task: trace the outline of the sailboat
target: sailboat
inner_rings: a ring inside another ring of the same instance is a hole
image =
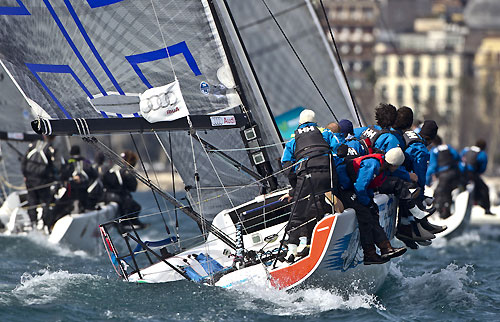
[[[465,189],[457,188],[452,191],[452,195],[451,216],[445,218],[441,218],[439,213],[437,212],[428,218],[429,222],[435,225],[446,225],[447,229],[444,231],[436,234],[437,237],[453,238],[461,235],[469,227],[471,220],[473,205],[473,191],[474,187],[473,183],[470,183],[465,186]],[[430,194],[428,195],[433,195],[434,188],[428,187],[425,192]]]
[[[2,115],[0,115],[0,184],[2,196],[0,210],[0,231],[2,235],[14,236],[27,235],[33,231],[27,210],[27,191],[24,185],[23,175],[21,171],[20,161],[28,147],[28,143],[43,139],[41,135],[35,134],[31,128],[30,122],[33,118],[31,110],[26,100],[18,91],[14,82],[9,78],[7,70],[0,64],[1,91],[3,100],[1,106]],[[116,217],[117,205],[113,204],[101,204],[99,210],[69,214],[56,221],[50,233],[40,230],[47,238],[49,243],[64,245],[74,249],[83,250],[92,253],[98,253],[102,248],[97,227],[100,222]],[[63,141],[55,147],[61,152]]]
[[[132,228],[115,239],[110,231],[117,222],[126,223],[126,218],[100,225],[100,231],[110,259],[121,278],[133,282],[167,282],[186,279],[229,288],[256,280],[280,289],[289,289],[302,285],[315,284],[325,287],[347,287],[357,281],[358,286],[374,292],[381,286],[388,272],[389,264],[363,266],[356,219],[352,209],[326,215],[315,226],[309,255],[292,263],[279,260],[283,250],[283,238],[291,206],[278,200],[288,191],[288,181],[279,162],[284,142],[273,117],[298,106],[309,106],[315,110],[318,119],[326,123],[344,118],[359,120],[336,54],[323,32],[311,0],[280,0],[266,1],[208,0],[162,1],[103,0],[71,1],[44,0],[36,3],[19,1],[16,7],[0,8],[0,36],[10,46],[0,49],[0,57],[30,103],[38,112],[32,126],[37,133],[49,135],[78,135],[107,156],[176,207],[175,214],[182,213],[194,220],[200,229],[199,242],[193,245],[193,238],[182,238],[181,227],[169,227],[172,221],[163,220],[166,237],[157,241],[146,241]],[[146,175],[140,174],[101,141],[98,134],[126,133],[154,143],[168,156],[185,185],[186,201],[166,191]],[[394,234],[396,203],[392,196],[380,195],[375,199],[379,206],[381,224],[390,239]],[[158,216],[166,215],[159,206]]]

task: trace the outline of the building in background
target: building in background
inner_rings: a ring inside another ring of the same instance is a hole
[[[379,14],[379,6],[376,0],[331,0],[329,1],[323,1],[327,14],[328,20],[332,28],[338,50],[341,56],[343,67],[347,75],[348,81],[363,119],[367,121],[372,118],[374,102],[373,99],[374,71],[373,66],[373,51],[375,43],[375,29]],[[322,11],[318,13],[327,34],[329,33],[327,24]],[[317,6],[319,11],[321,6]]]
[[[437,121],[440,127],[439,133],[447,143],[459,145],[459,137],[455,134],[458,130],[456,125],[460,117],[461,107],[460,83],[464,68],[463,52],[467,30],[462,24],[449,21],[444,15],[438,15],[415,19],[413,31],[392,34],[392,36],[381,37],[376,45],[374,62],[377,80],[374,90],[375,100],[389,102],[398,106],[408,106],[413,108],[416,119],[433,119]]]

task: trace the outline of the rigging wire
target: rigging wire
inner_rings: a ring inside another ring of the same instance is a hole
[[[362,123],[360,118],[357,104],[355,98],[353,94],[344,68],[342,62],[336,42],[333,34],[326,10],[323,3],[323,0],[320,0],[320,2],[324,16],[326,22],[329,30],[329,33],[331,37],[335,50],[336,55],[338,62],[339,67],[341,70],[347,86],[356,114],[357,119],[360,127],[362,126]]]
[[[174,77],[175,80],[177,80],[177,78],[169,50],[167,46],[165,38],[163,33],[161,27],[159,20],[154,4],[153,0],[151,0],[151,3],[156,20],[158,27],[159,32],[160,32],[165,49],[167,51],[167,55],[169,60],[170,66],[172,70]]]
[[[164,153],[167,157],[168,158],[171,165],[172,182],[173,188],[173,193],[174,199],[176,199],[177,201],[175,185],[175,180],[173,156],[172,146],[171,139],[171,134],[169,131],[169,141],[170,155],[167,151],[163,143],[163,142],[156,131],[153,131],[157,140],[162,148],[162,149]],[[175,213],[176,231],[178,233],[179,224],[178,219],[177,207],[175,207],[174,210]],[[179,237],[178,240],[179,242]]]
[[[130,138],[131,136],[132,141],[140,160],[143,170],[148,181],[151,181],[149,177],[148,173],[142,158],[140,151],[139,151],[132,133],[130,133]],[[161,213],[162,210],[157,197],[155,191],[151,189],[152,193],[158,208]],[[163,215],[162,214],[162,219],[166,230],[169,235],[170,233],[170,229],[169,229],[167,224]]]
[[[279,23],[273,13],[268,6],[265,0],[261,0],[277,26],[288,44],[298,60],[301,65],[322,99],[325,104],[337,122],[339,121],[326,99],[311,75],[300,57],[287,36]]]

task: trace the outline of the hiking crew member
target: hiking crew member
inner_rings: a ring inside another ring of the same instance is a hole
[[[77,145],[73,145],[70,150],[70,157],[61,171],[61,179],[68,182],[69,196],[71,200],[78,200],[79,204],[78,212],[83,212],[87,209],[94,209],[95,204],[90,202],[88,198],[88,189],[90,185],[98,176],[97,172],[93,168],[89,161],[80,155],[80,147]]]
[[[427,203],[423,194],[425,187],[426,174],[429,160],[429,153],[427,146],[437,134],[437,126],[434,121],[426,121],[423,127],[424,132],[427,136],[427,141],[420,135],[410,129],[413,123],[413,111],[408,107],[404,106],[397,109],[397,118],[393,127],[404,138],[405,150],[404,148],[405,157],[405,161],[404,165],[407,171],[415,173],[418,178],[417,183],[422,193],[417,196],[416,203],[421,210],[427,211],[430,216],[435,210],[435,208],[427,208]],[[410,216],[409,212],[405,210],[403,205],[399,212],[399,230],[407,231],[409,227],[400,227],[405,226],[413,225],[412,220],[420,224],[422,228],[434,234],[444,231],[447,226],[436,226],[429,223],[426,217],[422,218],[417,218]],[[419,244],[425,246],[430,245],[430,242],[425,242],[419,241]],[[415,230],[417,237],[421,231]],[[416,248],[414,244],[412,248]]]
[[[391,128],[395,121],[397,116],[397,111],[394,105],[382,103],[375,108],[375,117],[377,125],[357,128],[353,130],[354,136],[359,139],[370,139],[372,151],[370,152],[380,152],[385,153],[389,150],[396,147],[401,147],[401,141],[396,137]]]
[[[452,201],[451,191],[459,185],[459,175],[458,164],[460,158],[456,150],[449,145],[443,144],[442,139],[437,135],[434,141],[435,147],[430,152],[430,158],[429,165],[426,176],[426,184],[430,185],[436,178],[439,179],[438,184],[434,192],[434,195],[436,206],[440,214],[441,218],[448,218],[451,214],[450,209]]]
[[[45,225],[47,225],[48,213],[48,205],[52,199],[49,185],[55,180],[56,174],[56,169],[54,165],[55,155],[55,150],[51,145],[55,137],[43,136],[45,140],[30,144],[29,148],[22,159],[21,164],[22,172],[24,177],[27,190],[28,214],[33,227],[36,227],[37,217],[37,206],[43,206],[43,212],[42,217]]]
[[[140,204],[134,200],[131,193],[137,190],[137,180],[133,174],[129,170],[123,169],[118,165],[115,165],[103,175],[103,184],[106,191],[106,202],[110,202],[112,201],[118,203],[120,216],[124,218],[131,218],[126,220],[120,228],[129,229],[131,224],[136,229],[141,229],[146,226],[137,218],[140,214],[141,208]],[[133,152],[128,150],[121,154],[122,158],[131,166],[135,166],[138,156]]]
[[[340,188],[338,192],[338,196],[345,208],[352,208],[355,210],[360,233],[360,240],[364,255],[364,265],[377,264],[381,264],[387,262],[390,258],[402,255],[406,250],[406,248],[393,248],[390,243],[379,221],[378,205],[374,201],[374,190],[382,184],[386,178],[387,172],[396,170],[404,161],[404,154],[400,148],[393,148],[385,154],[371,154],[352,159],[346,159],[344,163],[337,163],[337,169]],[[376,253],[375,244],[381,250],[381,256]]]
[[[460,169],[464,174],[467,180],[474,182],[474,201],[485,210],[485,214],[490,215],[494,215],[490,209],[489,190],[487,185],[485,184],[480,175],[484,173],[487,167],[488,159],[486,151],[486,143],[484,139],[479,139],[474,146],[464,148],[461,152],[461,156]]]
[[[315,114],[312,110],[306,109],[300,114],[298,127],[293,138],[286,144],[282,158],[282,167],[288,167],[298,161],[303,161],[291,169],[288,176],[292,188],[288,194],[284,195],[281,199],[293,200],[292,211],[288,228],[289,235],[287,260],[293,261],[297,254],[305,250],[308,240],[317,220],[321,219],[326,212],[331,212],[331,208],[326,205],[324,193],[331,190],[335,187],[336,175],[334,171],[332,150],[336,150],[339,143],[330,130],[326,129],[320,132],[315,119]],[[307,198],[310,194],[314,198]],[[297,248],[300,240],[300,249]]]

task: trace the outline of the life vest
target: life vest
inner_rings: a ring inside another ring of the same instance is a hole
[[[473,146],[469,148],[468,148],[466,152],[462,157],[462,162],[469,168],[475,169],[473,170],[477,172],[478,167],[477,158],[480,152],[481,152],[480,148],[476,147],[477,146]]]
[[[369,154],[374,154],[372,145],[371,147],[371,142],[370,138],[358,139],[354,137],[350,137],[352,138],[347,139],[345,144],[348,146],[347,151],[347,157],[349,158],[353,158],[357,157],[362,156],[354,147],[349,146],[348,142],[356,142],[360,145],[363,150]]]
[[[405,146],[408,147],[412,144],[417,143],[421,143],[425,145],[425,142],[418,134],[411,130],[410,130],[403,132],[403,137],[405,142]]]
[[[35,145],[30,147],[23,159],[22,163],[23,173],[25,177],[29,177],[33,176],[38,177],[46,177],[50,176],[50,172],[52,169],[52,164],[54,156],[55,151],[47,142],[41,141],[37,141]]]
[[[72,166],[73,170],[70,178],[75,176],[79,176],[81,181],[86,183],[89,179],[89,175],[87,173],[84,169],[84,160],[80,158],[72,158],[68,160],[68,165]]]
[[[295,132],[295,142],[296,146],[294,155],[296,160],[300,160],[307,157],[311,157],[323,153],[327,153],[330,151],[330,147],[323,137],[322,133],[320,131],[316,126],[312,125],[297,129]]]
[[[348,174],[350,178],[353,183],[357,180],[362,161],[371,158],[377,159],[380,163],[381,167],[384,162],[383,154],[376,153],[374,154],[370,154],[352,159],[351,160],[347,159],[345,160],[346,164],[346,169]],[[375,188],[381,186],[384,181],[385,181],[386,177],[384,172],[380,172],[382,173],[377,174],[373,180],[369,184],[368,188]]]
[[[453,168],[457,166],[457,162],[453,156],[453,155],[450,150],[448,145],[444,144],[443,144],[436,147],[438,154],[437,162],[439,167],[446,167]]]

